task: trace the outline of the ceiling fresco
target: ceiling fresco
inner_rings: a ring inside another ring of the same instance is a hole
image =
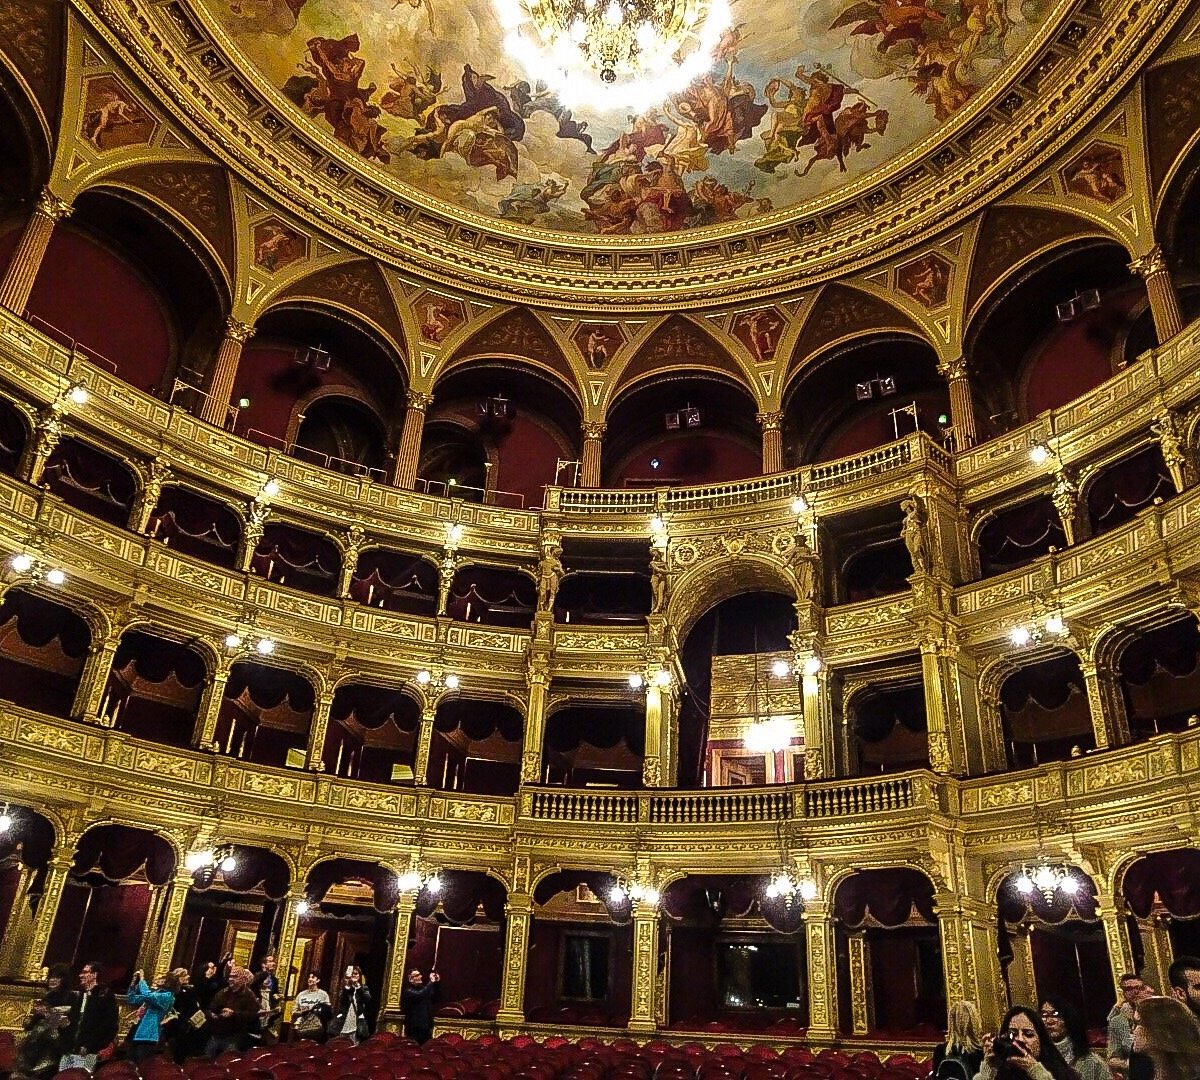
[[[442,202],[518,225],[594,236],[667,234],[758,217],[836,192],[849,182],[887,165],[984,93],[1003,84],[1002,72],[1048,16],[1051,0],[819,0],[799,5],[782,0],[732,0],[732,22],[721,38],[710,71],[683,90],[634,112],[593,101],[567,105],[507,56],[491,0],[195,0],[222,26],[250,65],[315,124],[398,181]]]

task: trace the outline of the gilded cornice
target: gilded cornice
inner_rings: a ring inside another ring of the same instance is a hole
[[[1064,3],[1013,66],[1017,78],[1008,88],[970,105],[938,134],[897,159],[882,182],[858,184],[743,234],[721,229],[651,247],[641,238],[565,238],[556,232],[503,232],[494,221],[457,210],[452,217],[385,189],[379,176],[318,131],[296,128],[272,106],[276,92],[243,71],[233,78],[229,43],[176,5],[156,5],[143,0],[98,0],[95,10],[81,6],[81,14],[118,49],[213,153],[259,187],[277,194],[297,216],[328,229],[350,245],[438,283],[468,287],[484,295],[577,307],[580,311],[610,310],[615,300],[627,311],[722,303],[749,295],[777,294],[855,270],[895,253],[899,246],[914,247],[999,197],[1100,115],[1169,36],[1184,8],[1167,0],[1100,5]]]

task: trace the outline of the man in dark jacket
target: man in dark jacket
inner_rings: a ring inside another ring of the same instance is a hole
[[[405,1034],[421,1045],[430,1039],[433,1029],[433,1012],[437,987],[440,977],[436,971],[431,971],[428,981],[424,980],[419,969],[414,969],[409,972],[408,981],[402,995],[402,1007],[405,1019]]]
[[[114,1044],[117,1034],[119,1021],[117,1001],[111,991],[98,983],[99,967],[96,963],[85,963],[79,974],[81,993],[72,1007],[68,1023],[68,1036],[64,1043],[71,1048],[67,1054],[81,1060],[73,1062],[94,1071],[99,1055]]]
[[[257,1027],[259,1011],[259,1000],[250,987],[252,976],[246,968],[234,967],[229,970],[228,985],[216,993],[209,1005],[209,1013],[207,1056],[215,1058],[224,1051],[245,1049],[251,1032]]]

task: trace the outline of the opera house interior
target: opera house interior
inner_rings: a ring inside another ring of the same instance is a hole
[[[1100,1028],[1127,970],[1165,992],[1172,958],[1200,952],[1200,7],[1166,0],[729,0],[401,0],[0,0],[0,1029],[18,1031],[49,965],[94,962],[119,994],[135,972],[276,954],[291,994],[313,973],[332,991],[347,964],[361,966],[383,1029],[398,1027],[405,972],[438,970],[441,1032],[928,1050],[942,1036],[948,1002],[974,1000],[990,1031],[1008,1006],[1059,991]]]

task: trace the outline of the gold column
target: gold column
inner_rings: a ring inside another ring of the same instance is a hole
[[[848,935],[849,970],[852,1030],[853,1035],[866,1035],[874,1028],[874,1008],[870,964],[870,946],[864,930]]]
[[[1166,923],[1153,917],[1148,920],[1138,922],[1138,932],[1141,939],[1144,957],[1143,976],[1146,982],[1154,987],[1158,994],[1171,994],[1168,977],[1168,970],[1173,960],[1173,951],[1169,933]]]
[[[325,772],[323,753],[332,709],[332,694],[321,693],[315,696],[314,707],[306,751],[305,768],[310,771]]]
[[[782,471],[783,467],[783,454],[782,425],[784,417],[783,410],[756,413],[756,418],[762,429],[762,474],[767,475]]]
[[[579,486],[583,488],[599,488],[601,483],[601,457],[602,441],[606,428],[606,423],[589,421],[582,425],[583,437]]]
[[[1067,471],[1060,466],[1055,473],[1055,482],[1051,494],[1053,504],[1060,518],[1067,543],[1073,545],[1079,535],[1078,522],[1078,488]]]
[[[956,450],[969,449],[978,443],[978,432],[973,399],[968,373],[968,362],[965,356],[939,365],[939,373],[947,381],[949,390],[951,421],[953,425]]]
[[[925,638],[920,643],[923,682],[927,719],[929,761],[931,770],[939,774],[961,776],[967,772],[965,756],[966,746],[965,737],[967,730],[978,730],[978,709],[974,694],[969,693],[970,687],[962,687],[958,677],[958,647],[940,638]]]
[[[34,925],[34,914],[31,903],[30,889],[36,878],[36,869],[20,863],[19,867],[18,880],[8,924],[0,941],[0,978],[8,980],[24,979],[26,972],[25,956]]]
[[[396,487],[411,490],[415,485],[426,413],[433,400],[433,395],[420,391],[408,390],[406,398],[406,410],[399,443],[397,447],[391,482]]]
[[[34,436],[25,447],[17,472],[31,485],[36,486],[40,485],[46,464],[61,440],[63,432],[62,417],[62,405],[56,402],[39,410],[34,430]]]
[[[809,1037],[818,1040],[830,1040],[836,1037],[838,1028],[835,936],[833,920],[824,904],[808,902],[803,913],[807,950],[807,979],[809,1006]]]
[[[835,772],[832,755],[834,750],[834,733],[831,675],[823,664],[815,671],[810,670],[811,664],[819,661],[819,657],[811,650],[797,649],[793,643],[795,669],[801,672],[801,686],[804,739],[804,778],[810,780],[830,778]]]
[[[1164,343],[1183,329],[1183,321],[1178,299],[1161,245],[1156,244],[1145,254],[1129,262],[1129,270],[1141,277],[1144,281],[1159,344]]]
[[[236,569],[243,573],[249,573],[257,547],[264,535],[266,523],[270,513],[269,505],[257,498],[250,503],[236,563]]]
[[[148,974],[151,969],[160,974],[171,969],[182,923],[186,901],[193,883],[192,875],[186,871],[177,869],[176,874],[169,888],[169,894],[162,908],[162,915],[153,959],[146,969]]]
[[[420,725],[418,730],[413,769],[415,786],[428,786],[428,770],[436,711],[436,706],[428,705],[422,713]]]
[[[1012,959],[1007,969],[1010,1005],[1038,1001],[1030,934],[1027,928],[1021,927],[1011,934]]]
[[[346,535],[339,543],[340,552],[342,560],[337,589],[337,597],[344,599],[348,597],[363,545],[366,539],[365,531],[359,525],[354,525],[348,530]]]
[[[1104,931],[1109,956],[1112,980],[1118,1001],[1121,1000],[1120,991],[1120,976],[1124,973],[1136,971],[1132,947],[1124,915],[1116,907],[1112,896],[1097,894],[1097,909]],[[1161,993],[1169,993],[1169,987],[1155,987]]]
[[[384,1014],[395,1018],[402,1014],[402,998],[405,981],[405,970],[412,915],[416,905],[416,893],[402,891],[395,907],[396,917],[385,984],[381,992]]]
[[[655,679],[655,672],[668,669],[654,667],[646,680],[645,733],[643,771],[643,783],[645,787],[673,786],[675,778],[671,770],[671,728],[674,723],[677,710],[676,693],[671,685],[659,685]]]
[[[633,951],[631,1013],[628,1028],[631,1032],[648,1033],[656,1030],[655,1007],[659,916],[657,906],[635,901],[632,915],[633,925]]]
[[[121,632],[114,628],[104,640],[89,645],[80,678],[70,712],[72,718],[102,723],[106,722],[97,714],[104,695],[113,660],[120,643]]]
[[[221,427],[225,426],[231,396],[243,348],[254,332],[254,327],[231,316],[226,320],[224,333],[214,362],[206,380],[205,395],[201,401],[199,416],[201,420]]]
[[[43,187],[34,209],[0,282],[0,305],[20,316],[24,314],[36,278],[41,266],[56,224],[69,216],[72,211],[71,205],[51,192],[48,187]]]
[[[546,709],[548,689],[550,680],[549,669],[549,658],[545,656],[536,656],[531,658],[526,675],[529,692],[528,704],[523,736],[523,749],[521,763],[521,784],[538,783],[541,778],[542,746],[545,735]]]
[[[294,964],[299,918],[299,914],[296,908],[297,897],[290,891],[281,901],[283,907],[278,940],[273,945],[277,961],[278,977],[285,996],[292,996],[299,988],[294,985],[295,977]]]
[[[995,912],[985,903],[951,892],[937,894],[937,917],[942,946],[943,964],[947,1001],[970,1000],[978,1005],[984,1031],[996,1031],[1002,1012],[1000,1007],[1004,997],[996,941]]]
[[[1181,493],[1194,484],[1196,472],[1193,452],[1187,447],[1185,439],[1180,429],[1179,416],[1172,409],[1165,409],[1151,424],[1151,429],[1158,439],[1165,464],[1177,492]]]
[[[1079,663],[1085,683],[1096,748],[1103,749],[1125,745],[1130,742],[1130,733],[1124,699],[1115,670],[1105,663],[1081,655]]]
[[[164,885],[150,885],[151,898],[142,932],[135,968],[143,971],[148,977],[148,982],[153,982],[158,949],[158,929],[163,917],[164,905],[168,896],[168,887]],[[131,888],[136,886],[121,883],[117,888]]]
[[[506,907],[506,938],[500,1008],[496,1017],[499,1026],[516,1026],[524,1023],[525,972],[527,959],[532,911],[532,898],[528,894],[510,893]]]
[[[154,458],[149,464],[144,482],[132,505],[128,525],[129,529],[135,533],[144,534],[148,528],[149,520],[161,496],[162,488],[171,475],[171,467],[158,458]]]
[[[215,735],[226,686],[233,663],[233,658],[229,656],[222,656],[202,695],[194,729],[192,744],[201,749],[216,750]]]
[[[39,981],[43,978],[44,956],[73,860],[75,843],[58,847],[50,860],[45,874],[43,891],[37,907],[32,933],[28,939],[26,951],[17,967],[24,969],[24,977],[30,981]]]

